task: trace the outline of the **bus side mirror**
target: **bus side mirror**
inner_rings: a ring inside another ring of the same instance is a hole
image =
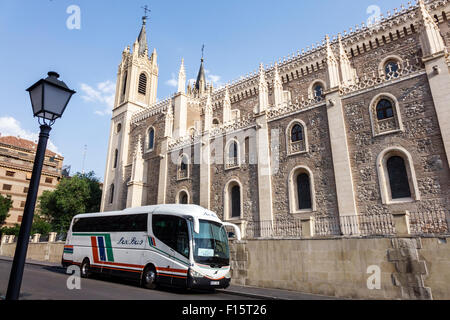
[[[195,217],[194,218],[194,232],[198,234],[200,233],[200,228],[199,219]]]
[[[223,226],[229,226],[233,228],[237,239],[238,240],[240,241],[241,239],[241,233],[239,227],[237,225],[230,223],[225,222],[224,221]]]

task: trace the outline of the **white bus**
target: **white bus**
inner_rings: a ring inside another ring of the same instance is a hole
[[[240,239],[240,232],[237,226],[222,222],[215,213],[195,205],[157,205],[114,212],[76,215],[73,219],[67,236],[62,259],[62,266],[76,265],[80,266],[81,276],[85,278],[94,273],[120,276],[139,280],[144,287],[154,289],[159,284],[203,289],[226,288],[230,285],[230,260],[228,238],[225,226],[233,227],[237,238]]]

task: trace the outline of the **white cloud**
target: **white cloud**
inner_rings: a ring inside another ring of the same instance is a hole
[[[178,80],[176,78],[174,73],[171,74],[171,79],[167,81],[166,80],[166,85],[173,87],[177,87],[178,85]]]
[[[38,143],[37,142],[39,138],[39,134],[31,132],[22,128],[19,121],[12,117],[0,117],[0,130],[1,136],[15,136]],[[49,139],[47,148],[52,151],[59,154],[58,148]]]
[[[105,115],[111,115],[114,104],[116,86],[114,82],[108,80],[97,84],[96,88],[84,83],[81,84],[81,89],[83,93],[82,98],[84,101],[89,102],[99,103],[104,106],[104,110],[96,110],[95,113],[102,116]]]
[[[211,74],[209,70],[205,70],[206,78],[208,79],[206,79],[208,83],[213,83],[214,87],[220,87],[222,84],[220,80],[221,80],[221,76],[217,75]]]

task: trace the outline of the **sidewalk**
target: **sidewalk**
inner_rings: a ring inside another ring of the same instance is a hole
[[[243,286],[232,285],[226,289],[219,289],[216,291],[227,294],[252,298],[270,300],[338,300],[338,298],[318,295],[307,294],[299,292],[286,290],[274,289],[261,288],[257,287]],[[32,265],[43,266],[55,268],[65,270],[60,264],[56,263],[36,261],[32,260],[27,260],[26,263]],[[12,262],[14,258],[10,257],[0,256],[0,260]]]

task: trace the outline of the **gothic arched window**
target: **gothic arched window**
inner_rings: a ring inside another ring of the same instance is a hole
[[[372,127],[372,131],[374,136],[379,136],[379,135],[395,133],[403,130],[403,127],[400,110],[400,107],[396,97],[389,93],[383,93],[376,96],[372,100],[369,106],[370,112],[370,116]]]
[[[127,86],[127,73],[126,71],[123,77],[123,85],[122,94],[125,95]]]
[[[299,142],[303,140],[303,129],[301,125],[299,124],[295,124],[291,131],[291,142],[294,143]]]
[[[231,217],[234,218],[240,217],[241,213],[241,204],[240,187],[237,185],[235,185],[231,190]]]
[[[114,191],[115,187],[113,183],[110,188],[110,196],[109,203],[112,204],[114,200]]]
[[[147,75],[146,77],[145,73],[141,73],[139,77],[138,91],[139,93],[144,95],[146,94],[147,80]]]
[[[286,145],[288,155],[291,155],[300,153],[307,152],[308,148],[306,138],[306,134],[305,127],[304,123],[300,120],[293,120],[287,129],[286,136],[287,147]]]
[[[116,149],[114,153],[114,158],[113,167],[114,169],[117,168],[118,163],[118,159],[119,153],[117,149]]]
[[[311,191],[310,184],[310,179],[308,174],[306,173],[302,173],[297,176],[296,182],[298,211],[299,210],[303,210],[312,209]]]
[[[177,172],[178,170],[177,176],[178,180],[183,180],[189,178],[189,161],[187,155],[183,154],[180,158]]]
[[[378,103],[376,107],[377,117],[378,120],[382,120],[389,119],[393,117],[394,117],[394,110],[393,105],[391,101],[387,99],[381,99]]]
[[[237,141],[235,140],[231,140],[227,145],[225,161],[225,169],[231,169],[238,168],[240,164],[239,149],[239,145]]]
[[[317,101],[321,101],[323,98],[324,88],[322,84],[318,83],[319,84],[315,84],[313,88],[314,97]]]
[[[183,190],[182,192],[181,190],[178,196],[178,204],[184,204],[184,205],[189,203],[189,197],[186,191]]]
[[[392,199],[411,198],[411,192],[408,179],[408,174],[406,169],[405,162],[403,158],[399,156],[392,156],[387,160],[386,164],[389,177],[389,182],[391,191],[391,195]]]
[[[148,150],[153,150],[154,148],[154,142],[155,132],[153,128],[150,128],[148,132]]]

